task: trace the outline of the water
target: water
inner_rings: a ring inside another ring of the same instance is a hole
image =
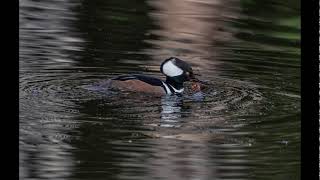
[[[20,119],[19,152],[19,179],[204,179],[300,179],[300,10],[299,1],[225,0],[178,1],[167,0],[130,1],[118,0],[46,1],[25,0],[20,2],[19,21],[20,48],[19,53],[19,112]],[[176,56],[191,63],[195,70],[202,75],[198,78],[209,83],[209,90],[201,94],[187,95],[182,97],[166,96],[158,98],[143,95],[119,94],[101,88],[105,80],[119,74],[134,73],[141,73],[163,78],[159,71],[159,66],[163,60],[172,56]]]

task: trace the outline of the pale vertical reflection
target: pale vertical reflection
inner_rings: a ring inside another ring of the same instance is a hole
[[[210,149],[205,144],[209,142],[204,142],[198,143],[194,141],[192,142],[188,141],[178,141],[174,139],[164,138],[154,144],[158,145],[152,148],[153,152],[153,158],[148,161],[149,166],[149,170],[150,176],[156,178],[173,179],[177,180],[190,179],[215,179],[219,177],[219,173],[217,167],[218,165],[208,159],[213,154],[210,154]]]
[[[71,9],[79,5],[79,3],[71,0],[61,1],[53,0],[55,1],[40,1],[24,0],[19,3],[19,53],[20,61],[19,59],[20,71],[35,71],[35,67],[39,69],[64,68],[72,66],[75,62],[76,55],[75,54],[82,50],[83,39],[79,37],[79,36],[72,24],[77,20],[75,14]]]
[[[158,136],[161,139],[155,143],[152,149],[153,158],[145,162],[149,170],[150,176],[157,178],[176,179],[174,180],[190,179],[190,177],[197,179],[201,179],[216,178],[217,173],[216,171],[215,164],[208,160],[209,155],[209,150],[206,144],[209,143],[205,140],[203,141],[200,139],[206,138],[200,133],[195,133],[188,129],[191,125],[187,122],[181,122],[183,119],[181,113],[184,113],[182,109],[181,99],[177,98],[164,97],[162,100],[162,106],[160,126],[168,130],[161,129]]]
[[[72,24],[76,21],[76,15],[71,9],[79,5],[79,2],[68,0],[37,1],[29,0],[19,1],[19,72],[20,82],[22,82],[19,94],[19,107],[20,112],[19,123],[20,124],[19,131],[20,140],[19,149],[19,175],[20,179],[65,179],[70,176],[74,165],[74,160],[70,151],[71,147],[63,142],[69,138],[64,134],[72,131],[72,127],[63,128],[61,124],[67,122],[63,113],[65,109],[53,102],[62,102],[71,106],[73,103],[59,96],[49,87],[57,87],[50,82],[53,76],[57,77],[62,76],[57,70],[65,70],[73,66],[75,62],[75,54],[82,50],[82,41]],[[65,73],[61,81],[66,78]],[[28,83],[28,86],[23,86]],[[38,88],[39,90],[35,93]]]
[[[180,99],[176,97],[172,97],[164,96],[161,100],[161,109],[162,107],[161,115],[161,119],[160,126],[163,127],[179,127],[179,118],[181,118],[181,104],[180,106],[181,101]]]
[[[167,58],[171,56],[176,56],[189,62],[201,69],[211,68],[218,64],[213,58],[219,55],[219,46],[215,44],[227,41],[233,41],[232,32],[225,30],[225,18],[236,18],[239,5],[235,5],[238,1],[212,0],[151,0],[147,2],[153,9],[149,14],[158,28],[150,31],[149,35],[155,35],[157,38],[145,40],[152,45],[152,48],[146,49],[145,53],[149,54],[155,61],[155,65],[161,59]],[[211,158],[216,156],[216,150],[208,146],[208,141],[215,139],[223,139],[223,137],[219,137],[206,133],[192,131],[193,125],[197,120],[188,122],[181,122],[184,120],[181,113],[185,113],[181,108],[181,102],[177,99],[162,98],[162,103],[161,120],[159,125],[162,127],[161,132],[156,132],[160,138],[154,145],[152,154],[152,158],[145,161],[145,166],[148,167],[150,176],[155,178],[176,179],[174,180],[187,179],[217,179],[226,175],[220,169],[229,169],[227,164],[232,164],[233,160],[227,157],[229,161],[224,162],[221,158]],[[224,117],[219,117],[219,122],[225,121]],[[245,177],[245,174],[240,173],[234,175]],[[242,162],[238,159],[234,159],[234,161]],[[241,153],[244,153],[239,145]],[[240,165],[239,168],[247,168]],[[191,110],[194,114],[196,110]],[[234,167],[230,165],[230,169]]]
[[[153,9],[149,14],[159,28],[151,30],[149,34],[155,35],[158,39],[148,39],[147,42],[153,45],[153,48],[145,50],[149,54],[155,59],[163,59],[169,56],[177,56],[187,61],[197,64],[197,67],[204,68],[210,64],[212,68],[216,62],[211,59],[218,56],[218,47],[214,44],[221,42],[229,41],[233,39],[231,31],[225,30],[225,18],[231,18],[236,16],[237,8],[236,1],[212,0],[150,0],[148,2]]]

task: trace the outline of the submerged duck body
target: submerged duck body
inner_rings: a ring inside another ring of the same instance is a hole
[[[141,75],[123,75],[112,79],[111,84],[112,87],[117,89],[130,91],[147,93],[150,94],[157,94],[162,95],[169,94],[169,95],[173,94],[182,93],[184,89],[176,89],[171,85],[167,83],[166,82],[154,77]]]
[[[129,75],[122,75],[111,79],[109,86],[113,89],[116,89],[126,91],[130,91],[150,94],[161,95],[166,95],[179,94],[183,93],[184,89],[183,83],[191,80],[195,79],[191,66],[186,62],[180,59],[173,57],[169,57],[171,58],[165,60],[161,65],[160,70],[166,77],[165,81],[154,77],[137,74]]]

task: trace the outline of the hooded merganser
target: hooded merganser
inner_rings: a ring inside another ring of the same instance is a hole
[[[194,75],[192,68],[188,63],[180,59],[174,57],[170,57],[163,62],[160,67],[160,72],[166,76],[166,80],[164,81],[160,79],[153,77],[142,75],[132,74],[134,75],[122,75],[115,78],[111,79],[109,86],[114,89],[118,89],[128,91],[141,92],[151,94],[163,95],[167,94],[170,95],[175,94],[179,94],[183,93],[184,89],[183,83],[187,81],[197,80]]]

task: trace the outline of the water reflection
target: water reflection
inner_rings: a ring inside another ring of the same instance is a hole
[[[85,67],[82,71],[90,73],[90,75],[100,72],[100,75],[104,75],[111,73],[117,73],[140,72],[145,70],[145,66],[150,59],[147,54],[141,53],[141,49],[148,48],[150,45],[142,41],[148,36],[147,32],[152,26],[150,19],[147,15],[148,7],[144,1],[138,1],[140,2],[123,0],[114,1],[96,0],[83,0],[80,7],[76,9],[78,20],[74,26],[80,30],[81,30],[83,38],[87,40],[84,48],[86,53],[83,54],[78,62],[78,66]]]
[[[20,69],[25,71],[28,69],[32,70],[33,65],[43,69],[58,69],[67,68],[74,63],[78,56],[76,54],[82,50],[82,45],[83,41],[74,27],[73,29],[73,24],[76,20],[75,13],[70,10],[80,4],[79,3],[68,1],[42,1],[24,0],[19,3],[20,10],[19,13],[19,39],[20,37],[19,46],[19,57],[24,60],[19,61]]]
[[[181,116],[181,106],[182,100],[180,97],[176,96],[164,96],[161,100],[161,106],[162,110],[160,114],[161,116],[160,126],[165,127],[180,127],[179,123],[179,119]]]
[[[236,1],[205,0],[199,1],[185,1],[163,0],[149,0],[148,4],[153,8],[149,15],[157,26],[157,28],[149,31],[149,33],[154,35],[158,38],[147,40],[148,43],[152,44],[152,48],[146,49],[145,53],[150,54],[155,59],[161,59],[172,56],[176,56],[189,62],[195,65],[195,69],[200,71],[209,67],[216,70],[215,66],[220,62],[215,60],[219,55],[219,44],[224,42],[233,40],[233,36],[232,31],[225,29],[226,24],[225,19],[226,18],[236,17],[238,12],[237,6],[238,2]]]
[[[73,155],[80,162],[76,167],[77,171],[74,171],[74,176],[79,177],[105,177],[123,179],[129,179],[133,177],[140,179],[158,178],[163,179],[188,179],[199,178],[204,179],[230,177],[240,177],[244,178],[247,176],[248,160],[245,158],[248,151],[248,145],[242,142],[236,137],[231,136],[233,132],[237,132],[241,126],[234,127],[224,124],[227,120],[222,117],[207,119],[205,113],[211,111],[202,109],[203,104],[191,102],[187,99],[176,96],[167,96],[147,102],[148,97],[140,96],[133,97],[129,96],[119,96],[92,100],[79,104],[82,116],[77,119],[83,121],[82,126],[78,128],[81,133],[79,140],[72,141],[76,149],[83,149],[80,151],[75,151]],[[96,171],[88,171],[88,167],[93,167]]]
[[[219,160],[216,159],[217,152],[220,148],[207,146],[208,141],[215,139],[215,142],[218,139],[222,140],[223,136],[215,135],[211,134],[209,135],[204,132],[197,132],[196,128],[193,124],[194,118],[187,118],[196,112],[199,107],[185,104],[183,97],[173,96],[166,96],[161,99],[161,118],[158,129],[150,134],[152,137],[156,137],[157,139],[146,141],[152,144],[150,154],[146,159],[145,157],[144,166],[148,169],[147,173],[141,177],[145,178],[176,179],[206,179],[219,178],[223,174],[219,173],[218,164]],[[216,149],[215,152],[211,150]],[[212,159],[207,157],[214,157]]]
[[[226,1],[192,0],[178,1],[168,0],[128,1],[124,0],[42,1],[25,0],[20,3],[20,32],[19,116],[20,120],[19,159],[19,170],[21,179],[51,178],[56,179],[268,179],[295,179],[299,176],[300,158],[300,117],[299,30],[298,25],[299,13],[297,4],[292,1]],[[130,72],[150,74],[160,78],[159,65],[167,56],[176,56],[189,62],[202,74],[201,79],[211,84],[210,91],[197,96],[168,96],[157,98],[141,95],[109,93],[104,87],[105,80],[116,75]],[[97,82],[102,86],[86,89]]]
[[[73,67],[78,56],[76,54],[82,50],[82,45],[83,41],[76,30],[73,27],[73,22],[77,20],[74,13],[71,9],[80,4],[78,2],[68,1],[42,1],[24,0],[19,2],[19,39],[20,37],[19,46],[19,80],[20,84],[19,99],[19,115],[20,119],[19,138],[19,175],[20,179],[36,178],[46,178],[63,179],[71,175],[74,164],[74,160],[70,151],[73,147],[66,142],[71,138],[67,134],[72,131],[76,127],[70,124],[74,115],[70,109],[74,105],[66,97],[68,87],[63,86],[68,77],[64,72]]]

